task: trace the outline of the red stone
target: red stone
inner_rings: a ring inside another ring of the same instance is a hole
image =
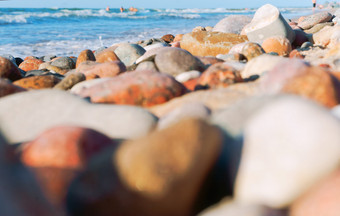
[[[115,144],[111,139],[104,135],[91,129],[69,126],[61,126],[50,129],[44,132],[34,140],[25,144],[21,155],[21,159],[24,164],[32,169],[44,192],[47,197],[55,206],[60,207],[64,202],[68,187],[79,171],[83,170],[89,159],[95,155],[100,151]]]
[[[124,104],[137,105],[147,107],[163,103],[175,97],[183,95],[187,89],[182,84],[178,82],[171,76],[153,71],[141,71],[128,72],[100,83],[84,90],[79,94],[84,97],[90,97],[91,101],[95,103],[103,103]]]
[[[61,81],[62,80],[53,75],[38,75],[40,76],[36,76],[26,77],[16,81],[12,84],[14,84],[23,88],[30,89],[38,89],[51,88]]]
[[[35,58],[25,58],[27,59],[23,61],[19,66],[19,68],[25,71],[36,70],[38,70],[40,65],[40,64],[44,63],[43,61]]]
[[[207,70],[203,72],[199,79],[196,85],[207,86],[210,88],[215,88],[226,87],[232,84],[239,82],[243,82],[243,80],[239,72],[230,66],[222,63],[216,63],[208,68]]]
[[[1,97],[12,94],[24,91],[26,91],[26,89],[20,87],[12,84],[9,80],[5,79],[1,79],[0,77],[0,97]]]
[[[162,36],[161,40],[162,39],[167,43],[172,43],[174,40],[175,36],[171,34],[169,34]]]

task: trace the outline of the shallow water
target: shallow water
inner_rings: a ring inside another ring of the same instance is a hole
[[[166,34],[177,34],[190,32],[195,26],[214,26],[218,21],[231,14],[239,14],[252,16],[256,10],[254,9],[226,9],[222,8],[212,9],[141,9],[137,12],[128,12],[120,13],[119,8],[111,9],[110,13],[102,9],[76,9],[54,8],[37,9],[9,8],[0,8],[0,54],[11,54],[17,57],[23,57],[31,55],[40,56],[48,54],[61,55],[78,55],[81,50],[88,49],[94,50],[102,46],[109,46],[115,43],[122,42],[134,42],[145,39],[155,37],[160,37]],[[300,16],[311,12],[309,8],[281,8],[280,10],[285,18],[290,18]]]

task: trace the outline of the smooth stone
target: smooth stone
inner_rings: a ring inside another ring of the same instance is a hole
[[[188,81],[192,79],[199,78],[201,76],[201,72],[200,71],[192,70],[194,71],[190,71],[181,73],[174,78],[179,82],[183,83]]]
[[[83,97],[89,97],[92,103],[102,103],[125,104],[142,106],[147,107],[163,103],[171,99],[185,94],[187,90],[183,85],[176,81],[173,77],[153,71],[135,71],[122,74],[122,75],[112,78],[83,90],[79,95]]]
[[[32,58],[33,59],[28,59],[23,61],[19,66],[19,68],[25,71],[25,72],[33,70],[38,70],[40,65],[40,64],[45,63],[41,60]]]
[[[294,30],[295,34],[295,39],[293,43],[292,44],[292,49],[297,47],[301,47],[303,43],[307,42],[309,41],[308,36],[304,31],[300,30],[296,30],[298,29]]]
[[[163,35],[161,39],[163,40],[167,43],[172,43],[174,40],[175,36],[171,34],[165,34],[167,35]]]
[[[335,24],[332,22],[327,22],[323,23],[320,23],[315,25],[311,28],[307,30],[304,30],[305,33],[310,34],[314,34],[318,32],[324,28],[324,27],[328,26],[332,26]]]
[[[155,57],[155,63],[160,72],[174,76],[175,76],[183,72],[194,70],[202,71],[204,70],[204,66],[202,62],[197,58],[187,51],[183,49],[177,48],[162,48],[157,54]]]
[[[65,201],[68,188],[71,182],[77,175],[80,171],[85,169],[86,165],[90,159],[102,150],[111,146],[115,146],[116,143],[106,136],[94,130],[86,128],[71,126],[57,126],[42,132],[37,138],[30,142],[25,143],[22,151],[21,152],[21,160],[25,166],[29,167],[37,179],[45,195],[54,206],[58,208],[63,208]]]
[[[194,32],[190,33],[184,35],[181,41],[181,48],[188,50],[192,54],[196,56],[215,56],[219,54],[228,54],[229,50],[236,44],[242,43],[248,40],[246,36],[241,36],[237,34],[230,33],[212,32],[203,31]]]
[[[311,188],[309,191],[296,201],[293,204],[290,209],[290,216],[302,216],[306,215],[313,216],[323,215],[326,216],[330,216],[339,214],[340,210],[339,201],[340,203],[340,171],[338,168],[337,170],[319,183]]]
[[[337,93],[340,89],[340,81],[335,78],[327,69],[323,69],[320,67],[311,67],[305,62],[299,59],[285,59],[279,63],[261,79],[261,86],[264,92],[268,94],[285,93],[298,95],[314,101],[329,108],[336,106],[340,101],[340,99]]]
[[[193,102],[191,103],[187,103],[183,104],[159,119],[158,124],[158,129],[164,129],[174,124],[179,122],[184,119],[188,118],[192,118],[206,120],[210,117],[211,111],[210,109],[201,103],[197,102]]]
[[[26,89],[20,87],[13,84],[9,80],[0,78],[0,97],[3,97],[12,94],[24,91],[26,91]]]
[[[324,12],[315,13],[311,15],[307,16],[304,17],[304,19],[298,22],[298,26],[303,29],[309,29],[316,25],[317,24],[327,22],[331,20],[333,15],[326,11],[322,11]]]
[[[262,44],[262,47],[266,53],[274,52],[278,53],[279,56],[288,56],[291,51],[292,51],[292,47],[290,41],[286,38],[282,36],[272,36],[274,37],[269,37],[264,40]]]
[[[52,88],[58,83],[62,80],[56,76],[52,75],[40,75],[36,76],[32,76],[23,78],[12,83],[15,85],[19,86],[23,88],[30,89],[37,89]]]
[[[17,154],[12,147],[8,145],[1,133],[0,135],[0,192],[0,203],[1,215],[26,216],[48,215],[55,216],[59,216],[63,215],[58,210],[53,208],[43,195],[37,182],[31,173],[20,161],[17,156]]]
[[[235,53],[231,54],[219,54],[215,57],[226,62],[236,62],[245,61],[247,60],[245,56],[242,54],[238,53]]]
[[[83,81],[87,79],[86,78],[84,74],[75,72],[70,74],[63,79],[56,85],[54,87],[55,89],[66,90],[70,89],[75,85],[78,83]]]
[[[259,56],[265,53],[264,49],[259,44],[250,42],[245,42],[247,43],[244,43],[240,52],[242,55],[246,57],[247,61],[251,61],[250,60]]]
[[[9,60],[16,66],[18,65],[15,57],[10,54],[1,54],[0,57],[1,57],[5,58]]]
[[[254,42],[261,44],[266,38],[278,35],[285,37],[292,43],[295,38],[295,34],[293,30],[286,21],[281,14],[278,8],[270,4],[266,4],[259,8],[256,12],[250,24],[249,24],[243,29],[248,37],[249,41]]]
[[[205,66],[207,68],[212,65],[220,62],[224,62],[224,61],[216,57],[210,56],[197,56],[197,57]]]
[[[57,57],[56,55],[50,54],[48,55],[46,55],[42,57],[42,59],[44,62],[48,62]]]
[[[138,64],[139,64],[144,61],[154,61],[154,59],[156,55],[160,50],[165,49],[162,47],[158,47],[153,49],[152,49],[145,52],[142,56],[137,59],[135,63]]]
[[[286,96],[267,105],[258,112],[248,123],[244,131],[244,141],[241,161],[236,180],[235,187],[235,199],[241,202],[261,204],[274,208],[284,208],[290,205],[316,183],[339,167],[340,145],[340,136],[338,132],[340,129],[340,123],[328,110],[311,101],[292,96]]]
[[[94,55],[96,58],[97,54],[98,54],[108,48],[104,46],[102,46],[100,47],[94,51]]]
[[[56,90],[40,90],[38,91],[29,91],[8,96],[0,99],[0,127],[4,135],[10,143],[15,143],[33,140],[44,131],[49,128],[60,125],[70,125],[90,128],[102,133],[112,138],[123,139],[130,139],[142,136],[153,130],[157,122],[157,118],[146,110],[138,107],[115,105],[91,104],[80,98],[64,91]]]
[[[45,75],[58,75],[55,73],[53,73],[49,71],[45,70],[41,70],[37,69],[39,70],[33,70],[26,72],[24,77],[36,76]],[[60,75],[60,79],[61,78],[65,76]]]
[[[109,50],[105,50],[97,54],[96,58],[96,62],[101,63],[116,61],[120,61],[120,60],[117,55],[116,55],[114,51]]]
[[[253,59],[247,63],[244,70],[242,71],[241,72],[241,76],[244,78],[251,77],[249,76],[257,75],[261,76],[273,68],[278,63],[283,59],[283,57],[275,56],[267,54],[263,54],[263,55],[257,57]]]
[[[121,44],[115,49],[115,53],[118,57],[127,67],[133,65],[137,59],[143,55],[146,52],[144,48],[139,45],[135,44],[123,43],[124,44]]]
[[[80,64],[76,70],[76,72],[82,73],[85,75],[86,79],[87,80],[99,78],[112,77],[114,77],[126,71],[127,70],[124,64],[120,61],[114,61],[102,63],[99,63],[91,61],[87,61]]]
[[[296,49],[295,49],[291,51],[289,55],[289,58],[295,58],[304,59],[305,57],[306,56],[302,55],[300,51]]]
[[[160,43],[154,43],[150,45],[144,47],[145,50],[148,51],[156,48],[169,47],[169,44],[165,43],[158,42]]]
[[[195,203],[201,194],[199,193],[205,179],[220,155],[222,148],[223,137],[220,130],[200,120],[186,119],[168,128],[152,133],[146,137],[122,143],[116,151],[107,152],[95,161],[91,161],[87,170],[70,186],[68,197],[68,209],[71,215],[132,215],[136,214],[153,216],[160,215],[196,215]]]
[[[331,26],[327,26],[318,32],[312,35],[312,39],[313,39],[315,45],[320,45],[325,47],[329,45],[331,42],[331,41],[333,34],[338,32],[339,30],[340,32],[340,26],[336,26],[332,27]]]
[[[232,67],[223,63],[218,63],[211,66],[206,70],[203,72],[199,79],[196,85],[205,86],[212,89],[219,88],[224,88],[235,83],[239,82],[243,82],[243,80],[241,76],[239,71],[238,71]]]
[[[12,81],[14,81],[22,78],[22,76],[20,72],[18,67],[16,65],[6,58],[2,57],[0,57],[0,78],[6,78]]]
[[[96,58],[91,50],[87,49],[82,51],[81,52],[78,57],[76,63],[76,69],[82,62],[89,61],[96,61]]]
[[[313,47],[313,44],[311,42],[307,41],[308,42],[304,42],[301,46],[301,49],[312,47]]]
[[[245,25],[249,24],[250,23],[252,19],[250,16],[240,15],[230,15],[225,18],[219,21],[214,27],[212,31],[217,32],[229,33],[240,34]]]
[[[149,70],[158,71],[157,67],[153,61],[144,61],[140,63],[139,63],[136,69],[137,70]]]
[[[51,62],[51,65],[54,66],[64,69],[71,70],[71,69],[75,69],[76,65],[74,61],[69,57],[59,57],[61,58],[57,58]]]
[[[110,79],[110,77],[105,77],[107,78],[101,78],[88,80],[80,82],[76,84],[70,89],[70,93],[78,95],[79,94],[84,90],[100,83]]]

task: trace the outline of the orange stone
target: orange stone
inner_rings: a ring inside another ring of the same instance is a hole
[[[44,61],[34,58],[29,58],[25,60],[19,65],[19,68],[25,71],[36,70],[38,70],[40,65],[40,64],[44,63]]]
[[[88,49],[84,50],[83,50],[79,55],[77,59],[76,65],[76,69],[78,67],[80,63],[87,61],[96,61],[96,59],[92,51]]]
[[[195,79],[191,79],[183,83],[182,83],[188,90],[193,91],[194,91],[196,86],[199,79],[200,78],[193,78]]]
[[[291,51],[289,55],[289,58],[295,58],[304,59],[304,56],[297,50],[295,49]]]
[[[121,73],[125,72],[126,68],[124,64],[120,61],[114,61],[102,63],[92,62],[88,61],[80,64],[76,70],[78,72],[82,73],[86,76],[86,80],[94,79],[97,78],[110,77],[114,77]]]
[[[162,39],[167,43],[172,43],[174,40],[175,36],[171,34],[167,34],[163,36],[162,36],[161,40]]]
[[[96,59],[97,59],[96,62],[101,63],[116,61],[120,61],[120,60],[116,54],[113,51],[109,50],[103,50],[103,51],[97,54]]]
[[[181,41],[184,34],[177,34],[174,39],[173,42],[180,42]]]
[[[22,76],[17,66],[15,65],[9,60],[5,58],[0,56],[0,78],[7,78],[12,81],[14,81],[22,78]]]
[[[287,38],[280,36],[272,36],[274,37],[270,37],[264,40],[262,44],[262,47],[267,53],[274,52],[278,53],[278,55],[283,56],[288,56],[291,51],[292,51],[292,47],[291,44]]]
[[[41,75],[37,76],[32,76],[23,78],[12,83],[23,88],[30,89],[38,89],[51,88],[61,81],[62,80],[53,75]]]

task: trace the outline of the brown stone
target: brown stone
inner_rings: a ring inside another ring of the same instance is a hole
[[[102,63],[99,63],[88,61],[80,64],[76,70],[78,72],[82,73],[86,76],[86,80],[98,78],[111,77],[117,76],[117,75],[126,71],[126,68],[124,64],[120,61],[114,61]]]
[[[247,36],[242,36],[235,34],[230,33],[212,32],[202,31],[198,31],[183,35],[181,42],[181,48],[188,50],[192,54],[198,56],[215,56],[219,54],[227,54],[233,45],[241,43],[247,41]]]
[[[291,51],[289,55],[289,58],[295,58],[304,59],[304,56],[297,50],[295,49]]]
[[[84,50],[83,50],[79,55],[77,59],[76,65],[76,69],[78,67],[80,63],[87,61],[96,61],[96,59],[92,51],[88,49]]]
[[[55,89],[66,90],[70,89],[76,84],[82,81],[86,80],[86,78],[84,74],[75,72],[76,73],[71,73],[71,74],[67,76],[56,85],[54,87]]]
[[[26,89],[20,87],[12,84],[9,80],[0,78],[0,97],[1,97],[12,94],[24,91],[26,91]]]
[[[120,61],[120,60],[116,54],[115,55],[114,51],[108,50],[103,50],[103,51],[97,54],[96,59],[97,59],[96,62],[101,63],[116,61]]]
[[[153,71],[140,71],[129,72],[102,82],[97,85],[92,86],[80,92],[80,95],[84,97],[90,97],[91,101],[95,103],[103,103],[126,104],[143,106],[147,107],[163,103],[175,97],[181,96],[182,94],[186,93],[186,88],[180,83],[176,81],[173,77]]]
[[[44,63],[44,61],[34,58],[30,58],[25,60],[19,65],[19,68],[25,71],[36,70],[38,70],[40,65],[40,64]]]
[[[337,216],[340,212],[340,171],[339,169],[333,173],[325,179],[310,189],[310,191],[308,192],[294,203],[291,207],[290,212],[290,216],[306,216],[304,215],[313,216]]]
[[[272,37],[266,38],[262,44],[262,48],[268,53],[272,52],[276,52],[278,55],[283,56],[288,56],[292,49],[291,44],[287,38],[280,36],[274,36]]]
[[[247,42],[247,44],[246,42],[242,48],[241,53],[241,54],[246,57],[246,58],[249,62],[250,60],[259,56],[265,53],[265,52],[262,47],[258,44],[257,43]]]
[[[215,57],[209,56],[198,56],[197,58],[205,65],[212,65],[217,63],[224,62],[222,59],[219,59]]]
[[[30,89],[39,89],[50,88],[54,87],[57,83],[61,81],[62,80],[53,75],[41,75],[37,76],[32,76],[23,78],[12,83],[23,88]]]
[[[7,78],[12,81],[14,81],[22,78],[22,76],[17,66],[15,65],[9,60],[5,58],[0,56],[0,78]]]
[[[163,130],[153,133],[146,137],[122,143],[115,153],[109,152],[101,157],[100,163],[93,161],[86,172],[74,182],[70,189],[68,199],[69,212],[73,215],[136,215],[161,215],[165,216],[176,215],[181,216],[198,214],[195,210],[195,203],[199,196],[199,192],[208,173],[216,161],[221,151],[223,139],[220,130],[213,126],[209,125],[202,120],[186,119]]]
[[[172,43],[174,40],[175,36],[171,34],[167,34],[163,36],[162,36],[161,40],[162,39],[167,43]]]
[[[303,29],[309,29],[313,27],[315,25],[319,23],[322,23],[327,22],[331,20],[333,16],[327,11],[323,11],[318,13],[317,13],[309,15],[310,16],[305,16],[303,20],[299,20],[298,25],[300,27]]]
[[[174,39],[173,42],[180,42],[181,41],[184,34],[177,34]]]
[[[24,144],[21,156],[22,163],[31,168],[42,188],[44,193],[51,202],[57,207],[61,207],[65,202],[66,193],[71,182],[79,171],[83,170],[89,159],[106,147],[114,145],[114,143],[111,139],[100,133],[90,129],[70,126],[62,126],[58,127],[55,127],[44,132],[34,140]]]
[[[197,83],[197,85],[204,86],[206,86],[210,88],[223,88],[235,83],[240,82],[244,81],[243,80],[239,72],[230,66],[222,63],[218,63],[211,66],[205,71],[202,74],[199,79]]]

